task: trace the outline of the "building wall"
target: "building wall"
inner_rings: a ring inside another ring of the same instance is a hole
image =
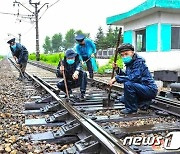
[[[151,15],[148,15],[148,16],[135,20],[134,20],[130,22],[124,24],[124,31],[125,31],[134,30],[132,31],[142,29],[149,25],[155,24],[159,22],[159,13],[155,13]]]
[[[180,13],[173,13],[173,11],[169,12],[161,12],[160,21],[162,23],[169,23],[173,25],[180,25]]]
[[[131,30],[127,31],[125,31],[124,34],[123,42],[126,43],[131,43],[132,45],[133,35],[133,31]]]
[[[151,70],[149,71],[164,70],[179,70],[180,68],[180,61],[179,59],[180,55],[180,51],[173,51],[169,52],[138,52],[139,55],[143,57],[146,61],[146,63],[148,67]]]
[[[161,49],[160,49],[162,52],[169,51],[171,50],[171,24],[161,24],[160,31],[160,37],[161,43],[160,41],[161,45],[160,43]]]
[[[180,14],[179,14],[172,11],[168,12],[157,12],[148,16],[138,19],[139,20],[134,20],[125,24],[124,25],[124,29],[125,33],[131,31],[132,40],[131,41],[134,46],[135,46],[135,31],[143,29],[146,29],[146,48],[147,52],[138,52],[139,55],[143,57],[146,61],[147,66],[148,66],[151,71],[160,70],[179,70],[180,68],[180,61],[179,59],[180,55],[180,51],[176,50],[177,51],[172,51],[171,48],[171,27],[174,26],[180,26]],[[127,37],[126,40],[128,40]],[[127,36],[126,34],[125,37]],[[154,51],[156,52],[151,52]]]
[[[151,51],[158,51],[158,24],[151,24],[153,25],[148,25],[146,28],[146,51],[150,52]]]
[[[139,19],[138,20],[134,20],[125,24],[124,25],[124,43],[132,43],[135,47],[136,49],[135,37],[135,33],[137,30],[146,29],[146,50],[147,52],[158,51],[162,51],[164,52],[171,51],[171,26],[180,26],[179,14],[177,13],[173,13],[172,11],[170,12],[157,12]]]

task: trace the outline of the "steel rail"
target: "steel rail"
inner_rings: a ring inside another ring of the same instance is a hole
[[[155,103],[156,104],[152,104],[151,107],[155,109],[162,110],[160,111],[165,111],[170,114],[180,117],[180,101],[178,101],[167,98],[160,96],[155,96],[157,97],[153,100]],[[93,79],[92,84],[91,82],[92,86],[95,85],[99,88],[103,89],[108,91],[108,87],[109,87],[108,83],[104,81],[100,81],[96,79]],[[123,93],[123,87],[120,85],[113,85],[112,87],[112,91],[113,90],[119,93]],[[31,62],[31,64],[36,65],[37,65],[42,68],[44,67],[39,64],[37,64],[33,62]],[[47,66],[43,68],[48,68]],[[54,68],[54,70],[51,68],[54,72],[55,70]]]
[[[137,153],[135,152],[131,149],[129,147],[125,146],[119,141],[115,138],[104,131],[101,127],[96,124],[86,116],[82,114],[82,113],[78,111],[73,107],[69,105],[70,104],[64,101],[59,97],[43,83],[41,81],[43,80],[36,76],[32,76],[27,72],[28,75],[37,83],[44,89],[56,100],[74,117],[89,131],[107,148],[111,153],[118,154],[122,152],[129,154],[133,154]]]

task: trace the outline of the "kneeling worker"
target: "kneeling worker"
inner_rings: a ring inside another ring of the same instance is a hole
[[[60,61],[57,68],[57,74],[56,72],[57,77],[63,77],[63,71],[64,71],[66,79],[67,85],[67,87],[70,95],[72,93],[71,89],[74,88],[80,87],[81,95],[80,100],[85,99],[85,95],[87,83],[87,76],[86,72],[83,72],[81,62],[80,64],[79,56],[78,54],[73,51],[75,50],[69,49],[66,52],[64,59],[65,60]],[[60,82],[58,82],[57,87],[66,93],[65,86],[64,80]]]
[[[134,48],[131,44],[127,43],[128,44],[122,44],[118,49],[119,52],[126,67],[126,71],[124,73],[119,67],[118,69],[117,64],[113,64],[113,68],[114,66],[117,74],[114,78],[110,80],[109,84],[111,87],[114,82],[123,83],[124,85],[124,95],[120,99],[121,102],[125,104],[125,109],[121,110],[121,113],[126,114],[137,112],[138,108],[142,110],[146,110],[148,109],[152,99],[156,97],[157,91],[157,87],[153,79],[149,70],[145,63],[145,60],[139,56],[134,52]]]

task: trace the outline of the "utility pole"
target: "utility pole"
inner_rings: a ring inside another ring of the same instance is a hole
[[[21,33],[17,34],[19,35],[19,43],[21,43]]]
[[[39,34],[38,19],[39,21],[38,15],[41,9],[46,5],[48,5],[48,3],[46,3],[39,9],[38,10],[38,5],[40,5],[40,2],[32,3],[32,0],[29,0],[29,4],[30,4],[35,8],[35,12],[33,12],[26,7],[22,4],[19,2],[18,2],[15,0],[14,4],[17,3],[24,7],[25,8],[30,12],[34,14],[32,15],[35,15],[35,22],[36,28],[35,26],[36,32],[36,60],[39,61],[40,60],[40,56],[39,43]]]
[[[36,60],[39,61],[40,60],[40,56],[39,43],[39,34],[38,19],[38,14],[40,10],[38,10],[38,5],[40,5],[40,2],[36,3],[32,3],[31,0],[29,0],[29,4],[34,5],[35,9],[34,15],[35,13],[35,18],[36,28],[35,26],[36,32]]]

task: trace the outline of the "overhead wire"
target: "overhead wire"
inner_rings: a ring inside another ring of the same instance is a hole
[[[52,4],[46,8],[46,9],[39,18],[38,20],[40,20],[44,14],[45,14],[47,10],[59,2],[61,0],[58,0]],[[30,27],[31,28],[27,30],[24,34],[25,35],[32,30],[32,29],[35,25],[35,23]]]
[[[47,10],[53,6],[53,5],[57,4],[60,0],[58,0],[52,4],[46,8],[46,9],[43,13],[39,18],[39,20],[40,20]]]

